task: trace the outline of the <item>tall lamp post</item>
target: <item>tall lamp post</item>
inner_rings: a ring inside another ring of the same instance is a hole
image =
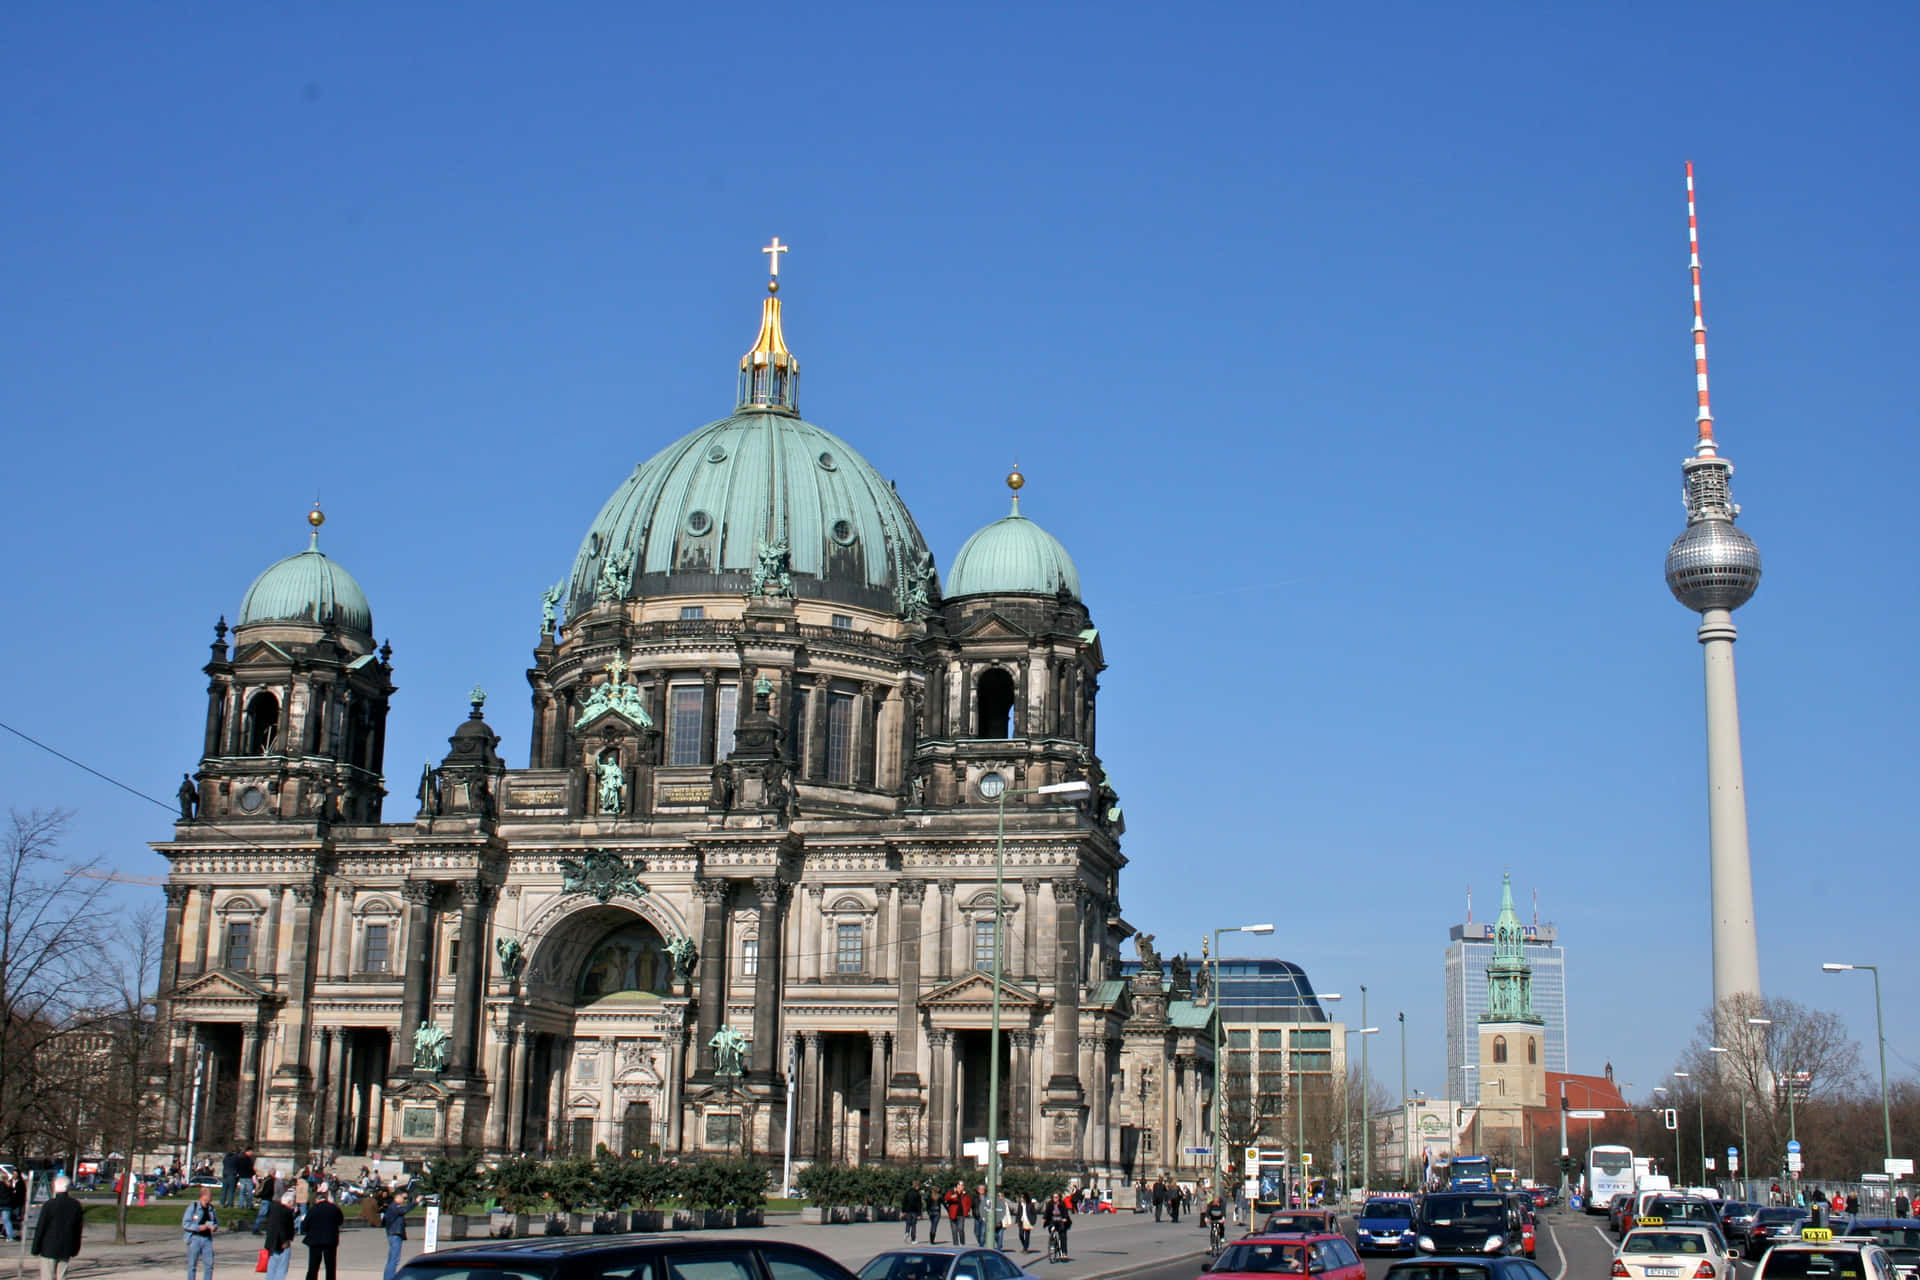
[[[1743,1088],[1741,1099],[1741,1129],[1740,1160],[1745,1163],[1747,1156],[1746,1107],[1747,1099]],[[1722,1046],[1710,1045],[1707,1050],[1713,1054],[1725,1054],[1730,1051]],[[1703,1161],[1704,1159],[1704,1138],[1703,1140]],[[1743,1173],[1747,1170],[1740,1170],[1736,1172]],[[1737,1171],[1729,1169],[1730,1174]],[[1743,1195],[1742,1199],[1748,1198]],[[1730,1178],[1730,1183],[1734,1180]]]
[[[1698,1149],[1702,1177],[1701,1184],[1705,1185],[1707,1181],[1706,1159],[1704,1143],[1704,1096],[1696,1095],[1696,1106],[1699,1144]],[[1672,1073],[1676,1078],[1689,1079],[1691,1073],[1684,1071],[1676,1071]]]
[[[1876,1030],[1879,1049],[1879,1061],[1886,1157],[1890,1162],[1893,1158],[1886,1066],[1886,1046],[1878,968],[1874,965],[1834,963],[1830,962],[1822,964],[1822,970],[1829,973],[1835,973],[1861,970],[1870,972],[1873,976],[1876,1012]]]
[[[1243,926],[1218,928],[1212,931],[1212,954],[1209,966],[1209,995],[1212,1005],[1212,1034],[1214,1045],[1212,1141],[1214,1170],[1212,1187],[1214,1198],[1223,1196],[1223,1166],[1225,1154],[1222,1142],[1223,1082],[1228,1055],[1222,1040],[1221,1025],[1221,991],[1218,973],[1221,937],[1227,931],[1270,936],[1276,927],[1270,922]],[[1255,1082],[1250,1081],[1250,1090]]]
[[[1362,1036],[1362,1073],[1361,1080],[1362,1102],[1362,1134],[1362,1174],[1360,1186],[1363,1191],[1370,1189],[1370,1115],[1366,1095],[1368,1079],[1367,1070],[1367,1037],[1379,1033],[1382,1028],[1375,1026],[1364,1026],[1357,1030],[1348,1030],[1345,1034],[1345,1040],[1349,1042],[1352,1035]],[[1346,1165],[1350,1171],[1352,1161],[1351,1138],[1350,1133],[1347,1140]],[[1365,997],[1366,987],[1362,986],[1363,999],[1362,1020],[1365,1021]],[[1342,1109],[1350,1120],[1352,1109],[1350,1104]],[[1343,1059],[1348,1057],[1343,1045]]]
[[[1412,1118],[1408,1108],[1408,1084],[1406,1022],[1404,1010],[1396,1013],[1400,1029],[1402,1121],[1405,1127],[1402,1137],[1402,1153],[1401,1176],[1403,1188],[1410,1186],[1411,1142]]]
[[[1001,990],[1003,966],[1004,886],[1004,843],[1006,800],[1010,796],[1038,795],[1080,800],[1092,796],[1092,786],[1083,779],[1030,788],[1008,789],[1005,777],[990,770],[979,779],[980,795],[996,803],[995,870],[989,1064],[989,1099],[987,1145],[987,1203],[985,1211],[987,1238],[999,1246],[999,1184],[1000,1164],[998,1139],[1000,1092],[1001,1018]]]

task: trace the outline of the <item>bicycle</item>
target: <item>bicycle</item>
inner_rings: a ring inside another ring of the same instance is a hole
[[[1217,1258],[1224,1249],[1225,1239],[1225,1225],[1222,1220],[1210,1220],[1208,1224],[1209,1240],[1207,1252],[1209,1258]]]
[[[1053,1263],[1067,1260],[1066,1242],[1057,1224],[1049,1222],[1046,1227],[1048,1241],[1047,1262]]]

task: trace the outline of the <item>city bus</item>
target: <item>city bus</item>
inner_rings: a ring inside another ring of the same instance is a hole
[[[1589,1214],[1604,1214],[1613,1195],[1634,1192],[1637,1188],[1640,1165],[1629,1147],[1615,1145],[1596,1145],[1588,1153],[1585,1180],[1585,1208]]]
[[[1448,1169],[1449,1186],[1453,1189],[1493,1189],[1493,1166],[1489,1157],[1481,1155],[1454,1155]]]
[[[1509,1192],[1519,1189],[1520,1185],[1517,1170],[1509,1168],[1495,1168],[1493,1175],[1494,1185],[1497,1190]]]

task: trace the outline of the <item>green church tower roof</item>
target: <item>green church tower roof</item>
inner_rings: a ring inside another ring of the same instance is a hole
[[[1079,601],[1081,589],[1075,565],[1063,545],[1047,531],[1020,513],[1018,492],[1025,480],[1016,468],[1006,481],[1014,492],[1010,514],[973,533],[954,558],[946,575],[945,592],[949,598],[980,594],[1034,594],[1053,595],[1063,587],[1072,598]]]
[[[237,625],[276,622],[292,622],[335,627],[342,631],[371,638],[372,624],[370,604],[356,580],[317,548],[318,531],[325,518],[317,503],[307,517],[312,529],[310,547],[271,565],[256,578],[243,597]]]
[[[1544,1020],[1535,1014],[1531,1005],[1531,967],[1524,954],[1524,931],[1514,906],[1510,874],[1503,876],[1502,906],[1494,929],[1494,956],[1486,971],[1488,982],[1488,1007],[1481,1022],[1512,1022],[1544,1024]]]

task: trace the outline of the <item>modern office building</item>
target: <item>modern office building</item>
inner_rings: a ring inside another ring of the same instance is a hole
[[[1476,1072],[1481,1068],[1480,1025],[1489,1008],[1487,969],[1494,962],[1496,922],[1469,922],[1451,927],[1445,957],[1448,1096],[1457,1099],[1479,1098],[1478,1083],[1462,1065],[1470,1063]],[[1544,1069],[1550,1072],[1565,1072],[1568,1068],[1566,979],[1565,950],[1558,944],[1556,926],[1535,922],[1521,924],[1525,959],[1531,971],[1532,1008],[1544,1025]]]

